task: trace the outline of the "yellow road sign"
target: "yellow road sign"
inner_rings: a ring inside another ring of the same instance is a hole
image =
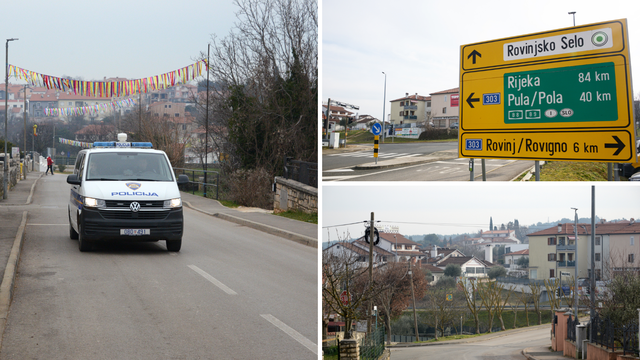
[[[515,158],[520,159],[549,160],[555,159],[592,161],[635,162],[636,154],[634,137],[633,100],[626,23],[624,19],[461,46],[460,96],[459,155],[463,157]],[[531,141],[531,145],[543,140],[565,144],[567,151],[511,151],[495,150],[499,143],[522,142]],[[580,150],[570,151],[575,144],[581,145]]]

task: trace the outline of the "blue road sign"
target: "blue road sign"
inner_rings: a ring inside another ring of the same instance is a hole
[[[380,135],[382,131],[382,127],[381,124],[377,123],[374,123],[372,126],[371,130],[374,135]]]

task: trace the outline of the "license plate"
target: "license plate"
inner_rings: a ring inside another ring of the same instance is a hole
[[[150,235],[150,229],[120,229],[120,235],[133,236]]]

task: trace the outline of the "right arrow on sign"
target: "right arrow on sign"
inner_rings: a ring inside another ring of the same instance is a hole
[[[472,98],[475,93],[471,93],[467,99],[466,100],[470,107],[473,108],[474,108],[473,102],[478,102],[481,100],[478,98]]]
[[[616,143],[605,143],[605,148],[615,148],[618,150],[612,155],[617,155],[625,148],[625,144],[616,136],[612,136]]]

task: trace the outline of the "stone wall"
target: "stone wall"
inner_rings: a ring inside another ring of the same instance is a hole
[[[294,210],[301,211],[307,213],[318,213],[318,192],[316,188],[303,184],[299,182],[281,177],[275,177],[275,184],[274,210],[283,210],[281,211]]]
[[[18,178],[20,175],[20,170],[19,166],[13,166],[8,169],[8,178],[7,189],[9,190],[18,183]],[[3,197],[4,183],[4,165],[0,160],[0,199],[4,198]],[[9,165],[14,165],[13,162]]]

